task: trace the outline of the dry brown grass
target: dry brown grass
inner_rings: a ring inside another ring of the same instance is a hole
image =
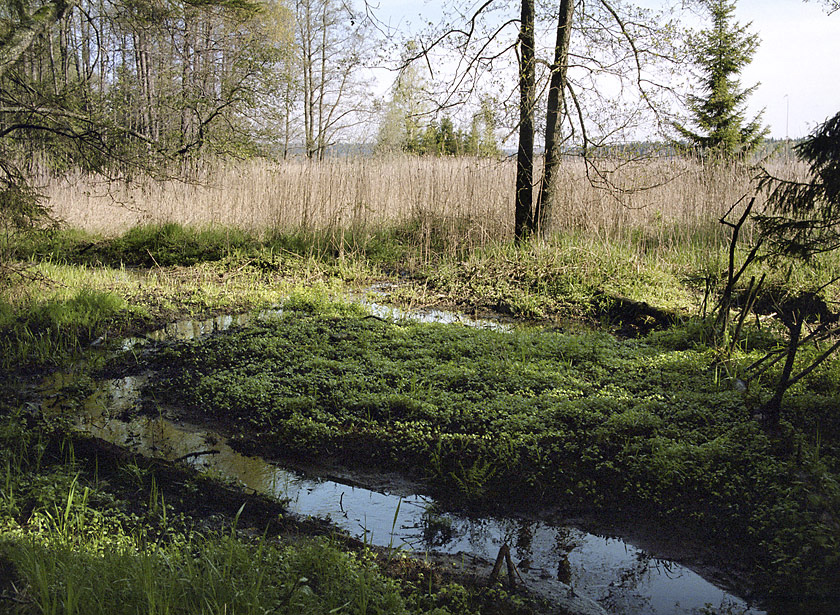
[[[410,225],[419,238],[446,235],[454,236],[464,248],[512,237],[515,162],[459,158],[402,157],[338,159],[315,163],[300,161],[273,163],[262,161],[217,165],[196,183],[139,181],[129,184],[117,184],[80,177],[51,181],[46,188],[55,215],[72,226],[107,235],[116,235],[137,224],[173,222],[200,227],[211,225],[232,226],[255,232],[327,229],[375,229],[396,225]],[[640,232],[663,245],[682,242],[699,233],[720,233],[718,218],[749,189],[750,171],[733,165],[706,167],[687,160],[664,160],[626,167],[610,178],[621,187],[653,186],[646,189],[626,192],[593,188],[580,160],[569,160],[562,168],[562,191],[555,207],[553,229],[577,232],[611,242]]]

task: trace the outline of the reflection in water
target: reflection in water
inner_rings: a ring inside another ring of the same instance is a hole
[[[143,345],[149,341],[194,340],[218,332],[225,331],[233,327],[245,325],[255,321],[269,320],[280,316],[285,312],[281,306],[260,311],[230,315],[222,315],[204,320],[183,320],[171,323],[160,329],[145,334],[144,338],[127,338],[121,341],[121,350],[128,350],[139,345]],[[366,298],[369,293],[355,299],[373,315],[393,321],[406,319],[425,323],[460,324],[476,328],[510,331],[510,326],[494,320],[478,319],[460,313],[427,308],[412,310],[406,310],[370,301]]]
[[[253,313],[245,313],[234,315],[223,315],[205,320],[183,320],[168,324],[163,328],[146,334],[146,338],[153,341],[178,340],[194,340],[214,333],[228,330],[232,327],[244,325],[256,320],[265,320],[282,315],[283,309],[277,308]]]
[[[475,328],[502,331],[508,331],[512,330],[511,326],[497,321],[484,319],[477,319],[464,314],[429,308],[408,311],[367,301],[360,302],[375,316],[395,321],[405,319],[426,323],[459,324]]]
[[[527,585],[534,590],[562,581],[567,590],[598,602],[607,612],[619,615],[686,615],[701,612],[706,604],[731,609],[731,613],[761,614],[741,600],[707,582],[691,570],[673,562],[656,559],[620,539],[601,537],[564,524],[499,517],[471,517],[441,510],[431,498],[422,495],[381,493],[332,481],[312,479],[284,469],[258,458],[238,454],[219,436],[205,430],[172,422],[161,416],[143,416],[124,421],[116,418],[140,402],[140,390],[148,377],[144,376],[107,381],[87,401],[84,415],[78,419],[78,429],[141,454],[172,460],[182,460],[221,479],[235,481],[247,488],[286,500],[292,513],[332,519],[336,525],[374,545],[400,547],[416,551],[433,550],[452,554],[465,553],[493,561],[502,545],[507,543]]]

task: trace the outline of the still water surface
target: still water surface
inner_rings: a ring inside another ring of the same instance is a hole
[[[701,613],[708,604],[727,613],[759,615],[763,612],[678,563],[650,554],[617,537],[596,534],[550,519],[524,519],[515,517],[475,516],[444,510],[430,497],[419,493],[377,491],[293,471],[259,457],[239,454],[219,435],[202,428],[168,420],[165,416],[139,416],[127,421],[117,418],[140,403],[140,390],[147,377],[140,376],[100,382],[100,389],[87,400],[85,413],[78,418],[76,426],[84,432],[143,455],[170,460],[182,460],[214,476],[285,501],[290,511],[299,515],[326,518],[353,535],[375,545],[419,552],[433,551],[494,560],[502,544],[507,544],[527,586],[549,596],[560,588],[559,579],[566,581],[574,593],[593,601],[614,615],[685,615]]]

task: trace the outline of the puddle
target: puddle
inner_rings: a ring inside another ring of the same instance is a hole
[[[133,337],[120,340],[117,346],[118,350],[127,351],[133,348],[145,346],[150,342],[196,340],[214,333],[221,332],[256,321],[267,320],[281,316],[285,312],[280,305],[268,309],[231,315],[222,315],[207,319],[197,320],[187,319],[171,323],[160,329],[147,333],[142,337]],[[384,285],[374,285],[358,296],[352,295],[346,297],[364,306],[373,315],[390,321],[410,320],[426,323],[457,324],[482,329],[501,331],[511,331],[513,326],[496,320],[476,318],[462,313],[430,308],[423,308],[407,310],[386,305],[370,300],[370,297],[386,297],[388,287]],[[106,342],[105,338],[100,338],[93,342],[91,346],[100,346]]]
[[[405,310],[363,300],[359,302],[366,307],[373,315],[389,320],[397,321],[403,319],[426,323],[459,324],[475,328],[508,332],[512,330],[512,326],[498,321],[476,318],[460,313],[428,308],[413,310]]]
[[[357,301],[368,309],[375,316],[395,321],[405,319],[428,323],[457,324],[482,329],[502,331],[511,331],[513,327],[498,320],[476,318],[462,313],[432,308],[424,308],[408,310],[387,306],[371,300],[371,297],[387,297],[398,285],[391,283],[381,283],[372,285],[363,291],[362,295],[353,297]]]
[[[117,346],[118,350],[126,351],[136,347],[146,346],[149,342],[172,341],[185,341],[196,340],[214,333],[221,332],[256,321],[265,320],[278,317],[283,314],[283,309],[278,307],[254,312],[231,315],[222,315],[202,320],[194,320],[188,319],[170,323],[163,328],[146,333],[143,337],[134,337],[122,339]],[[91,345],[99,345],[105,342],[104,338],[100,338]]]
[[[86,401],[84,414],[77,419],[77,429],[143,455],[171,460],[182,460],[214,476],[284,500],[293,513],[329,519],[352,535],[375,545],[419,552],[433,551],[494,561],[502,544],[510,544],[512,558],[528,588],[575,613],[627,615],[690,615],[702,613],[707,605],[721,612],[746,615],[765,614],[729,593],[713,585],[685,566],[647,553],[621,539],[594,534],[559,522],[488,516],[474,517],[440,510],[431,498],[407,490],[402,493],[382,492],[299,474],[262,459],[238,454],[221,437],[202,428],[172,422],[164,416],[142,416],[126,421],[116,418],[140,404],[140,391],[148,376],[138,376],[107,381]],[[48,386],[54,389],[61,384],[59,376]],[[49,399],[41,410],[49,412]]]

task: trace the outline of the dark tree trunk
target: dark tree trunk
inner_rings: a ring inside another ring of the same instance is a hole
[[[769,431],[774,432],[778,429],[781,411],[781,406],[784,394],[794,382],[791,378],[795,359],[800,343],[804,314],[799,314],[797,310],[794,310],[789,322],[785,322],[789,330],[789,339],[786,351],[785,363],[775,389],[773,397],[763,405],[761,411]]]
[[[533,232],[541,235],[545,232],[547,223],[550,218],[551,209],[557,190],[557,176],[556,171],[561,159],[562,141],[561,137],[562,122],[565,115],[565,92],[569,60],[569,50],[574,12],[574,0],[561,0],[556,37],[554,61],[551,70],[547,109],[545,144],[545,166],[541,189],[533,219],[534,227]]]
[[[515,237],[517,241],[523,241],[533,232],[535,225],[533,206],[533,187],[534,109],[536,96],[535,73],[534,11],[534,0],[522,0],[521,11],[519,72],[520,108],[519,140],[517,158],[515,209]]]

